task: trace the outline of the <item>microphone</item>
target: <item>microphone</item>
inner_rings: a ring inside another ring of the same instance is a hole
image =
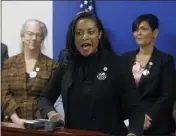
[[[24,123],[24,127],[28,129],[33,129],[44,128],[45,123],[49,121],[45,119],[38,119],[36,120],[26,120]]]
[[[66,125],[65,124],[63,120],[51,121],[47,119],[37,119],[35,120],[26,120],[24,123],[24,127],[28,129],[35,129],[42,128],[46,131],[53,131],[57,129],[55,128],[62,128]]]
[[[55,128],[64,128],[65,124],[63,120],[58,120],[56,121],[49,121],[45,123],[44,130],[47,131],[53,131],[57,129]]]

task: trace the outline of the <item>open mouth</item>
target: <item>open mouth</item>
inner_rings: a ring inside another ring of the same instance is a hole
[[[84,52],[88,52],[91,46],[91,44],[87,43],[85,43],[81,45],[81,47]]]

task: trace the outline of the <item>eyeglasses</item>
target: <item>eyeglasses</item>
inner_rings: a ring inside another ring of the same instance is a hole
[[[43,38],[43,34],[41,33],[34,33],[30,31],[26,31],[25,34],[27,34],[28,37],[31,38],[35,35],[37,38],[42,39]]]

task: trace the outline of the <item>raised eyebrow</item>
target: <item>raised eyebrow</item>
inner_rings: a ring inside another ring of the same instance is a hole
[[[89,28],[87,29],[89,30],[93,30],[97,27],[94,26]]]
[[[29,33],[40,34],[42,35],[43,34],[39,32],[37,33],[29,31],[25,31]]]
[[[74,32],[85,31],[83,29],[76,29],[76,31]],[[87,29],[89,31],[90,30],[94,30],[95,28],[96,27],[92,27]]]
[[[84,31],[81,29],[76,29],[76,31]]]
[[[28,31],[25,32],[29,33],[33,33],[34,32]]]
[[[138,28],[148,28],[148,27],[141,25],[143,26],[139,26]]]
[[[95,29],[92,28],[88,29],[88,31],[95,31],[93,30]]]

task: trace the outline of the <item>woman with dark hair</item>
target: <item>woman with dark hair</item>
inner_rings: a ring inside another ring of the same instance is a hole
[[[55,72],[47,85],[42,92],[38,101],[38,107],[41,113],[42,117],[46,118],[47,117],[51,120],[58,120],[61,118],[53,107],[53,104],[61,93],[62,94],[65,117],[65,128],[91,130],[100,131],[105,133],[114,134],[124,133],[133,136],[141,136],[144,118],[144,114],[141,113],[139,101],[139,96],[135,88],[131,88],[130,84],[131,80],[127,77],[122,64],[120,62],[119,57],[114,54],[111,50],[110,44],[107,44],[103,26],[99,18],[91,13],[86,12],[82,12],[77,14],[70,24],[67,35],[67,45],[66,47],[68,51],[58,67],[56,68]],[[123,121],[124,119],[124,114],[128,116],[130,121],[129,132]],[[128,82],[128,86],[124,85]]]
[[[98,30],[101,30],[101,34],[102,34],[101,38],[99,40],[99,44],[100,44],[102,45],[97,47],[99,48],[103,48],[109,51],[112,51],[111,45],[107,37],[102,23],[101,24],[101,20],[98,17],[93,15],[86,12],[79,12],[71,22],[69,26],[68,33],[67,31],[66,47],[67,48],[69,53],[72,54],[76,55],[74,54],[78,51],[77,50],[76,46],[73,46],[73,45],[75,42],[75,29],[78,18],[79,15],[79,18],[82,18],[86,15],[84,14],[88,14],[86,16],[89,18],[93,19],[96,23],[97,21],[97,26]]]
[[[167,135],[174,130],[174,124],[172,116],[173,97],[174,85],[175,81],[174,80],[174,62],[172,56],[159,50],[154,46],[154,42],[158,34],[159,22],[158,18],[152,14],[143,14],[136,18],[132,26],[133,35],[140,48],[135,51],[125,53],[122,57],[127,64],[126,65],[129,69],[130,75],[134,77],[134,84],[140,93],[141,105],[145,114],[144,129],[144,134],[165,134]]]

